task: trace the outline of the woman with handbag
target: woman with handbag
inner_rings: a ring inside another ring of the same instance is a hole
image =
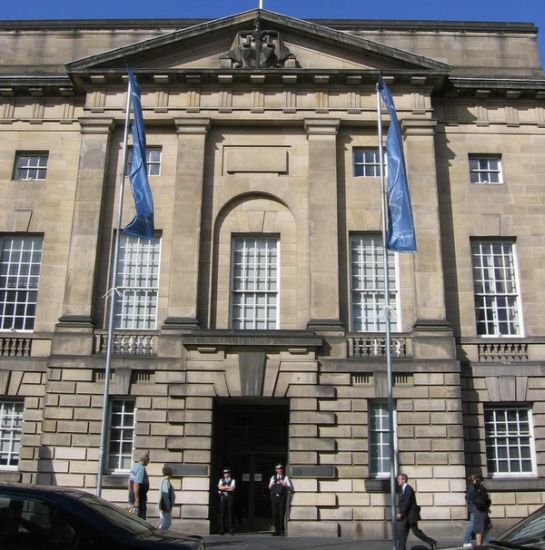
[[[172,468],[165,464],[162,469],[163,477],[160,485],[159,498],[159,504],[160,520],[158,528],[162,531],[167,531],[170,527],[172,523],[172,510],[175,500],[175,494],[170,478],[173,472]]]

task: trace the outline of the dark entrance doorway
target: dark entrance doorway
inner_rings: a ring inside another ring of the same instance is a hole
[[[217,399],[214,404],[212,469],[211,482],[211,532],[219,531],[219,500],[216,488],[224,466],[230,466],[237,483],[237,489],[235,497],[235,526],[238,531],[256,531],[269,530],[271,526],[271,515],[268,482],[274,470],[274,463],[286,461],[288,445],[289,409],[288,400],[261,399]]]

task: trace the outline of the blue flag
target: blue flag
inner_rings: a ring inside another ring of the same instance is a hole
[[[416,252],[416,242],[405,162],[404,157],[401,131],[392,97],[390,91],[381,76],[377,85],[377,89],[390,115],[390,123],[386,143],[387,164],[388,168],[387,205],[388,216],[387,249],[398,252]]]
[[[131,102],[134,118],[132,126],[133,148],[132,162],[130,168],[129,177],[136,210],[136,214],[134,218],[122,231],[127,234],[146,239],[154,238],[154,209],[152,196],[147,174],[146,151],[146,143],[139,87],[133,72],[129,69],[128,74],[130,84]]]

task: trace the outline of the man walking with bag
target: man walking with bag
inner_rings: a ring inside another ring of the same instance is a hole
[[[418,522],[420,518],[420,509],[417,504],[415,492],[411,486],[407,483],[408,477],[405,473],[400,473],[397,477],[397,483],[401,490],[399,500],[396,527],[396,550],[406,550],[406,543],[408,536],[410,530],[415,536],[430,546],[431,550],[436,550],[437,545],[437,541],[425,534],[418,526]]]

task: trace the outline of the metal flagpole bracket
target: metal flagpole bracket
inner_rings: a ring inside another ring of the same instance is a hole
[[[118,287],[113,287],[108,290],[101,298],[104,299],[110,299],[114,293],[119,297],[123,297],[123,291],[120,291]]]

